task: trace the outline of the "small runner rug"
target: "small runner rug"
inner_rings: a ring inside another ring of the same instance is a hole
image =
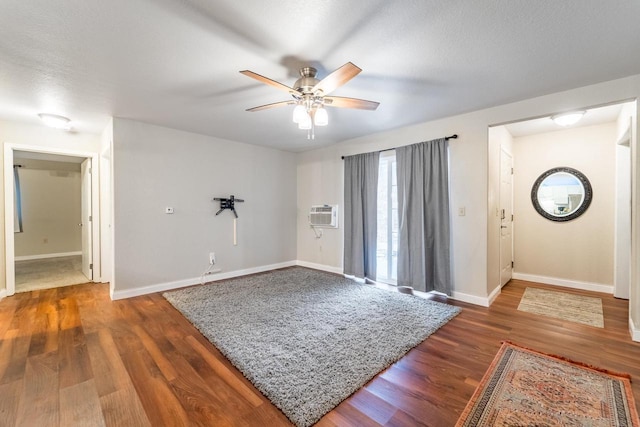
[[[628,375],[612,373],[527,349],[505,341],[458,421],[455,427],[515,426],[640,426],[637,412]]]
[[[527,287],[518,308],[518,310],[583,324],[603,328],[604,326],[602,303],[601,298],[584,296],[575,294]]]

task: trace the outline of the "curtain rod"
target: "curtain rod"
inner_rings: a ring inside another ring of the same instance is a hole
[[[457,139],[458,137],[457,133],[452,135],[444,137],[445,140],[453,139]],[[385,150],[380,150],[377,152],[382,152],[394,150],[398,147],[394,147],[395,148],[383,149]],[[341,159],[344,160],[345,156],[341,156]]]

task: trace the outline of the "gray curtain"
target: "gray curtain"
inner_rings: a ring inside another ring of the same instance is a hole
[[[375,281],[376,269],[377,208],[377,192],[379,161],[379,153],[375,152],[345,157],[344,184],[344,197],[345,203],[344,216],[345,220],[344,249],[344,274],[354,276],[358,278],[368,278]]]
[[[448,182],[448,141],[444,138],[435,140],[398,148],[396,150],[399,229],[398,270],[397,284],[401,286],[411,286],[415,289],[428,292],[433,290],[451,295],[449,195]]]

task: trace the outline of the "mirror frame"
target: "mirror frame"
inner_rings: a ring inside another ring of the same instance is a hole
[[[587,210],[591,203],[593,196],[593,191],[590,183],[586,176],[579,171],[569,167],[557,167],[548,170],[538,177],[534,183],[531,192],[531,197],[532,203],[536,211],[543,217],[552,221],[561,222],[569,221],[579,217]],[[567,215],[563,216],[555,216],[542,209],[538,200],[538,190],[543,181],[549,176],[559,172],[564,172],[572,175],[580,181],[584,189],[584,199],[579,208]]]

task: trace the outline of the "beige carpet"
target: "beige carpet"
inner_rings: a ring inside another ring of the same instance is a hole
[[[590,297],[568,293],[527,287],[519,305],[518,310],[592,326],[602,328],[604,327],[602,300],[596,297]]]
[[[90,281],[82,272],[82,263],[81,256],[69,256],[67,257],[62,257],[20,261],[15,261],[15,274],[16,292],[26,292],[36,290],[53,288],[77,284],[86,283]]]

